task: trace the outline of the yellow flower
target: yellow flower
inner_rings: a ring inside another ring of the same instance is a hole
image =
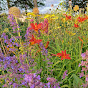
[[[2,79],[1,81],[0,79],[0,83],[3,83]]]
[[[65,32],[71,36],[73,36],[77,33],[73,33],[71,32],[66,30],[67,31]]]
[[[56,27],[59,28],[61,28],[61,26]]]
[[[46,14],[44,18],[47,18],[52,17],[52,19],[58,19],[58,17],[53,14],[51,15],[48,14],[47,16]]]
[[[75,11],[79,10],[79,6],[77,5],[75,5],[74,9],[73,7],[74,11]]]
[[[45,15],[44,19],[45,18],[47,18],[51,16],[49,15]]]
[[[62,43],[64,43],[64,40],[62,40]]]
[[[26,16],[32,15],[33,17],[37,16],[32,12],[30,12],[26,14],[28,15]]]
[[[8,32],[8,28],[5,28],[3,32]]]
[[[73,36],[77,33],[71,33],[72,37]]]
[[[51,19],[58,19],[58,17],[56,16]]]
[[[62,5],[62,1],[61,3],[58,5]]]
[[[26,19],[31,19],[31,17],[27,17]]]
[[[65,23],[66,19],[64,17],[63,19],[63,23]]]

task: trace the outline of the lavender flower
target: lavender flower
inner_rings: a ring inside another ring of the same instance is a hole
[[[65,71],[64,72],[62,79],[66,79],[64,78],[69,75],[66,73],[69,72],[67,70]]]

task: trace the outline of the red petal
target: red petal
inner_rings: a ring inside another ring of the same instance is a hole
[[[35,29],[35,25],[33,23],[29,24],[31,25],[32,29]]]
[[[38,29],[41,29],[41,25],[43,24],[39,23],[38,25]]]
[[[47,41],[45,48],[47,48],[49,44],[49,41]]]
[[[56,54],[49,54],[52,56],[56,56]]]
[[[57,53],[57,55],[62,56],[62,53]]]
[[[64,52],[64,55],[66,55],[66,49]]]
[[[40,39],[35,41],[37,43],[39,43],[43,40]]]
[[[60,59],[63,60],[63,57]]]
[[[33,35],[32,34],[32,39],[28,40],[31,42],[35,40]]]
[[[71,59],[68,55],[66,58],[67,59]]]

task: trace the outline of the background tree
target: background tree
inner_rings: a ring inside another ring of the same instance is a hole
[[[7,5],[7,1],[5,0],[0,0],[0,12],[1,14],[3,10],[3,13],[7,8],[8,10],[6,3]]]
[[[86,12],[85,6],[86,8],[86,3],[88,3],[88,0],[71,0],[70,1],[72,1],[72,10],[74,6],[77,5],[80,7],[78,8],[84,8]],[[69,7],[69,3],[68,5],[69,2],[69,0],[66,0],[66,5],[65,6],[67,10]]]
[[[34,7],[37,7],[37,0],[34,0]]]
[[[0,11],[8,10],[10,7],[15,6],[20,8],[21,9],[25,9],[26,12],[28,8],[29,9],[33,9],[34,5],[34,4],[33,0],[0,0]],[[37,5],[38,7],[46,5],[44,3],[45,0],[34,0],[37,1]],[[7,8],[6,6],[7,3]]]
[[[12,2],[14,3],[10,6],[16,6],[22,8],[20,9],[24,8],[26,12],[28,8],[29,9],[33,9],[34,5],[38,6],[38,7],[46,5],[43,3],[45,0],[39,0],[41,1],[37,0],[32,1],[34,0],[16,0]]]
[[[8,10],[10,7],[10,0],[7,0]]]

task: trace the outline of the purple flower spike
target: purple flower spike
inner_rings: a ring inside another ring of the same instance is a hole
[[[16,25],[19,25],[15,22],[17,21],[15,20],[13,15],[9,14],[8,17],[10,24],[11,27],[12,25],[13,30],[17,28],[18,28],[20,27]]]
[[[66,71],[68,70],[64,71],[63,78],[61,79],[66,79],[64,78],[69,75],[66,73],[69,71]]]

